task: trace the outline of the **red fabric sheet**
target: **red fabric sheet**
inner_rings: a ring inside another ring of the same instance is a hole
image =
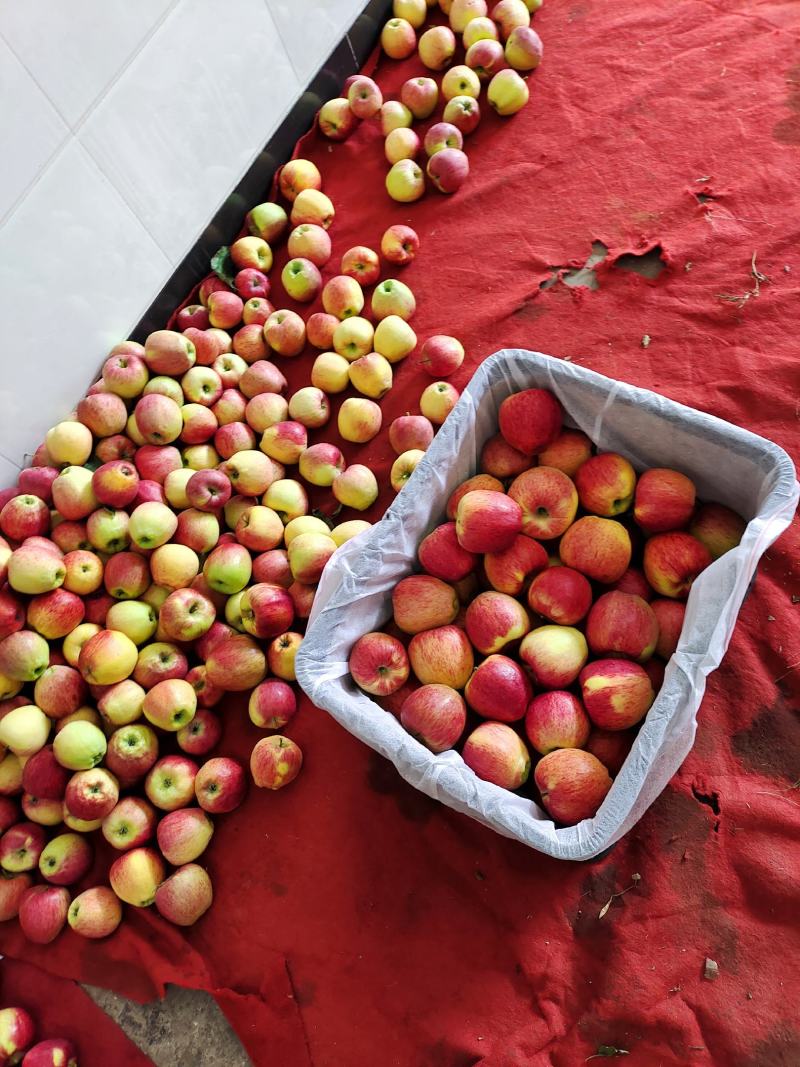
[[[27,946],[12,923],[0,932],[3,951],[140,998],[159,994],[167,980],[214,990],[257,1064],[267,1067],[504,1067],[581,1064],[602,1045],[626,1049],[631,1067],[707,1064],[766,1067],[799,1063],[796,880],[800,759],[795,710],[800,689],[795,527],[765,557],[723,666],[710,680],[694,752],[640,824],[603,859],[583,865],[556,862],[509,841],[416,793],[386,763],[306,702],[290,731],[307,755],[302,778],[276,795],[253,792],[243,808],[222,820],[208,861],[217,894],[214,908],[193,930],[182,934],[149,913],[132,915],[108,945],[80,944],[68,933],[45,950]],[[376,247],[387,224],[408,221],[422,235],[423,253],[401,276],[418,294],[417,333],[455,332],[469,355],[453,382],[462,386],[482,359],[503,346],[536,348],[657,391],[768,436],[799,457],[797,343],[800,96],[796,0],[681,0],[667,5],[639,0],[550,0],[535,18],[545,43],[545,63],[532,80],[531,105],[510,121],[487,114],[467,143],[472,171],[468,184],[449,200],[432,191],[417,205],[394,205],[383,192],[382,137],[373,121],[340,146],[310,135],[297,151],[317,161],[337,210],[331,276],[343,251],[357,243]],[[415,406],[428,377],[407,359],[382,405],[386,422]],[[596,239],[609,249],[597,271],[598,290],[539,286],[557,269],[582,267]],[[246,758],[256,738],[238,699],[229,701],[223,750]],[[387,484],[392,455],[385,434],[361,449],[345,445],[347,459],[368,463]],[[389,97],[420,68],[412,61],[379,63],[377,77]],[[666,268],[653,282],[625,269],[625,259],[659,247]],[[287,364],[292,388],[306,383],[311,355]],[[642,880],[599,917],[611,895],[630,886],[635,872]],[[754,297],[751,259],[768,279]],[[716,982],[702,977],[706,957],[719,964]],[[367,517],[377,518],[393,494],[389,489]]]

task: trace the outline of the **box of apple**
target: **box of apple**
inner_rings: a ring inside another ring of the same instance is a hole
[[[319,705],[393,761],[408,780],[446,803],[554,855],[585,859],[613,843],[654,799],[689,749],[706,676],[721,659],[759,555],[787,524],[797,500],[792,464],[780,449],[737,428],[566,363],[527,353],[495,355],[482,366],[395,504],[376,528],[334,561],[323,579],[313,623],[298,662],[298,679]],[[353,683],[383,704],[383,711],[322,665],[317,651],[324,643],[334,664],[342,655]],[[347,590],[359,589],[358,612],[349,611],[340,577],[347,573]],[[600,433],[599,448],[584,430]]]

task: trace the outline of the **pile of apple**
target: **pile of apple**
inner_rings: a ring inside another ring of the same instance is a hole
[[[65,1038],[59,1038],[43,1040],[34,1044],[36,1029],[34,1021],[29,1012],[20,1007],[11,1006],[0,1009],[0,1064],[19,1064],[23,1067],[78,1067],[77,1051],[72,1041]]]
[[[544,47],[538,34],[530,26],[531,14],[541,6],[541,0],[500,0],[489,13],[486,0],[438,0],[438,7],[449,18],[449,25],[433,25],[416,38],[436,4],[420,0],[393,0],[393,15],[381,32],[381,46],[388,57],[403,60],[417,52],[422,65],[431,72],[444,72],[440,86],[429,76],[411,78],[401,87],[399,100],[384,101],[381,89],[373,79],[359,75],[347,79],[343,96],[327,101],[319,111],[318,122],[321,132],[331,140],[342,141],[354,131],[360,121],[379,116],[385,143],[385,155],[390,167],[385,188],[394,201],[409,203],[425,195],[425,174],[416,161],[423,150],[428,158],[427,177],[441,193],[453,194],[469,175],[469,161],[464,149],[464,137],[475,130],[481,119],[479,99],[483,83],[487,83],[487,101],[499,116],[510,116],[521,110],[529,100],[529,87],[519,72],[530,73],[540,65]],[[439,104],[440,92],[445,104],[441,118],[430,126],[421,140],[412,123],[430,119]],[[464,62],[451,67],[457,48],[460,34]]]
[[[392,595],[394,632],[372,632],[358,639],[348,662],[352,678],[366,693],[393,699],[404,728],[436,754],[459,746],[464,762],[480,778],[510,790],[519,790],[529,778],[532,754],[537,761],[533,777],[543,806],[557,824],[574,824],[597,813],[662,682],[666,663],[677,647],[691,583],[712,561],[739,543],[745,526],[740,516],[718,503],[698,504],[692,479],[673,469],[649,469],[638,475],[629,461],[617,453],[592,454],[592,443],[582,432],[564,428],[562,406],[548,390],[530,389],[509,396],[499,407],[499,432],[481,450],[481,471],[458,487],[447,502],[447,522],[434,529],[418,546],[420,572],[400,581]]]

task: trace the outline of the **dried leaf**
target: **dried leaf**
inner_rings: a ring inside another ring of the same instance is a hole
[[[612,904],[614,899],[613,897],[603,906],[597,918],[602,919],[606,915]]]

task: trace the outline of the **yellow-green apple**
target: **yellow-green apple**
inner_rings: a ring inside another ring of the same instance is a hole
[[[415,634],[438,627],[446,626],[454,620],[459,610],[458,598],[452,586],[438,578],[428,574],[418,574],[402,579],[395,587],[392,593],[392,600],[394,620],[399,629],[408,634]]]
[[[405,18],[392,18],[384,26],[381,32],[380,39],[381,46],[388,57],[395,59],[404,59],[409,57],[415,50],[417,43],[416,34],[413,26]]]
[[[27,940],[35,944],[47,945],[56,938],[66,923],[70,898],[68,890],[60,886],[51,886],[37,885],[27,890],[21,900],[18,915],[21,930]]]
[[[101,560],[95,553],[83,550],[78,550],[68,553],[62,558],[65,571],[63,586],[69,591],[85,597],[97,590],[102,583],[103,571],[103,564]]]
[[[20,758],[32,756],[45,746],[47,741],[52,723],[42,710],[34,705],[26,704],[11,709],[0,721],[0,743]]]
[[[274,510],[285,525],[294,518],[308,513],[308,498],[305,489],[297,480],[281,478],[271,484],[262,498],[262,503]]]
[[[689,529],[690,533],[704,544],[714,560],[739,545],[747,525],[742,517],[732,510],[718,503],[708,503],[700,506],[692,519]]]
[[[46,830],[42,826],[32,822],[21,822],[15,824],[5,831],[0,839],[0,867],[6,872],[14,874],[36,869],[41,854],[45,847],[47,840]]]
[[[595,728],[590,731],[589,737],[583,746],[586,750],[596,757],[607,769],[612,777],[620,771],[631,748],[633,740],[633,733],[624,731],[609,731]]]
[[[419,546],[418,555],[421,566],[430,575],[445,582],[458,582],[474,571],[478,561],[478,556],[466,550],[458,542],[455,523],[449,522],[439,526],[423,539]],[[446,621],[452,621],[456,614]],[[412,579],[403,579],[407,582]]]
[[[96,886],[88,889],[75,897],[70,904],[67,917],[70,928],[80,936],[95,940],[110,936],[118,927],[122,918],[122,907],[119,899],[108,886]],[[54,1067],[60,1062],[54,1057],[52,1061]],[[65,1058],[62,1062],[69,1067],[69,1063]]]
[[[101,717],[95,708],[88,705],[84,705],[75,712],[56,721],[55,728],[56,737],[68,724],[75,723],[87,723],[102,729],[104,724]],[[71,769],[89,769],[84,767]],[[105,687],[97,687],[99,691]]]
[[[241,804],[246,792],[246,777],[243,767],[235,760],[225,757],[215,757],[203,764],[195,779],[195,795],[198,803],[202,809],[213,814],[229,813]]]
[[[403,644],[394,637],[382,632],[370,632],[357,640],[351,650],[348,662],[350,673],[354,681],[362,690],[373,695],[386,696],[393,694],[405,684],[409,675],[409,659]]]
[[[409,226],[399,224],[389,227],[384,233],[381,240],[381,253],[388,262],[401,266],[406,265],[413,260],[419,250],[420,242],[417,233]]]
[[[247,497],[254,497],[266,492],[274,481],[275,469],[268,456],[255,449],[245,449],[234,454],[222,464],[221,469],[229,481],[235,493]],[[276,425],[286,425],[286,423]]]
[[[105,689],[98,701],[98,709],[106,723],[119,727],[136,721],[142,716],[142,706],[145,694],[144,688],[130,678]]]
[[[416,29],[420,28],[425,23],[427,16],[427,9],[430,5],[424,0],[393,0],[393,13],[395,17],[402,18],[409,22]]]
[[[418,155],[421,145],[419,137],[411,128],[396,128],[387,135],[384,146],[384,154],[389,164],[394,165],[402,160],[413,159]],[[369,284],[363,279],[359,279],[362,284]]]
[[[421,395],[419,404],[422,414],[436,425],[441,425],[456,405],[460,396],[459,391],[448,382],[438,381],[427,386]]]
[[[266,242],[272,242],[279,238],[285,230],[288,220],[285,210],[278,204],[271,202],[265,202],[254,207],[246,216],[246,221],[250,234],[261,239]],[[313,164],[306,164],[310,168],[316,169]],[[304,161],[294,161],[299,164]],[[290,168],[291,174],[291,165],[287,164]]]
[[[653,591],[646,579],[642,571],[634,567],[629,567],[618,581],[613,584],[612,588],[621,592],[629,593],[640,597],[649,603],[653,598]]]
[[[467,607],[465,622],[466,631],[473,646],[482,654],[487,655],[498,652],[510,643],[515,642],[526,635],[530,628],[530,620],[527,611],[517,600],[507,594],[491,590],[478,595]]]
[[[194,445],[185,447],[182,452],[183,466],[191,471],[214,468],[221,463],[221,458],[212,443]],[[255,437],[245,430],[247,442],[250,447],[255,443]]]
[[[224,389],[236,388],[239,382],[248,369],[248,365],[244,359],[235,353],[225,353],[217,357],[212,367],[219,377]]]
[[[410,203],[418,200],[423,196],[425,189],[425,180],[423,172],[413,159],[405,158],[393,164],[386,177],[386,189],[389,195],[394,201],[402,203]]]
[[[13,698],[17,696],[25,683],[7,677],[0,672],[0,699],[4,700]]]
[[[690,534],[678,531],[653,535],[645,544],[643,563],[645,574],[649,583],[660,596],[682,599],[688,597],[693,581],[712,561],[712,556],[704,544]]]
[[[420,687],[405,698],[400,710],[400,722],[409,733],[434,753],[439,753],[453,748],[462,734],[466,724],[466,709],[464,701],[460,694],[447,685],[429,684]]]
[[[530,757],[524,742],[511,727],[499,722],[486,722],[478,726],[466,739],[462,752],[464,763],[481,779],[506,789],[515,790],[525,783],[530,773]]]
[[[561,690],[555,690],[537,695],[530,703],[525,716],[525,730],[527,738],[535,750],[543,755],[556,749],[584,747],[590,733],[591,723],[580,701],[571,693]]]
[[[418,48],[419,57],[424,66],[430,70],[440,71],[449,66],[455,52],[456,40],[454,33],[448,26],[434,26],[424,32],[419,39]]]
[[[446,625],[423,631],[412,636],[408,651],[408,658],[412,669],[418,680],[423,684],[444,684],[456,689],[462,689],[471,675],[474,663],[473,651],[466,633],[461,628],[454,625]]]
[[[339,547],[347,541],[371,528],[372,524],[364,520],[350,520],[335,526],[331,532],[331,536]]]
[[[183,588],[172,591],[163,603],[159,615],[159,623],[162,631],[172,641],[186,642],[195,640],[209,630],[216,617],[216,609],[212,601],[206,596],[192,588]]]
[[[127,423],[128,413],[124,400],[112,392],[99,392],[88,395],[81,400],[76,408],[79,421],[88,427],[95,437],[101,438],[110,436],[123,431]]]
[[[303,351],[306,341],[305,325],[301,317],[291,310],[281,309],[272,313],[263,328],[264,336],[267,342],[274,351],[285,357],[293,357],[298,355]]]
[[[185,373],[180,382],[184,397],[187,402],[210,408],[221,397],[223,390],[223,384],[219,374],[210,366],[195,366]]]
[[[19,757],[8,751],[0,760],[0,796],[12,796],[18,794],[22,791],[22,774],[23,768]]]
[[[273,255],[269,244],[263,237],[251,235],[237,239],[230,247],[230,256],[237,269],[241,270],[250,268],[257,269],[263,272],[269,272],[273,263]]]
[[[330,228],[335,216],[334,205],[328,196],[316,189],[307,188],[298,193],[294,200],[291,215],[291,222],[293,226],[308,224],[319,225],[326,229]]]
[[[25,1050],[32,1045],[35,1039],[35,1027],[34,1022],[29,1013],[22,1008],[13,1006],[0,1009],[0,1052],[3,1056],[3,1062],[8,1064],[19,1063]]]
[[[145,778],[144,791],[149,801],[160,810],[171,811],[186,807],[194,797],[194,782],[199,769],[196,763],[184,755],[171,755],[159,759],[153,766]]]
[[[80,520],[85,518],[99,506],[92,487],[92,472],[87,468],[80,466],[69,466],[62,469],[52,486],[53,503],[60,516],[67,520]]]
[[[537,765],[534,774],[534,781],[540,793],[543,806],[555,822],[567,825],[573,825],[585,819],[594,817],[610,789],[612,783],[606,767],[592,754],[579,748],[558,748],[544,756]]]
[[[106,841],[120,852],[141,846],[153,837],[156,825],[156,811],[150,803],[142,797],[129,796],[123,798],[103,820],[101,830]]]
[[[143,644],[151,639],[158,627],[158,622],[156,614],[151,605],[143,601],[128,600],[112,603],[106,615],[106,624],[110,629],[122,633],[137,645]]]
[[[100,625],[84,622],[77,627],[66,637],[62,645],[62,653],[68,664],[74,668],[78,667],[80,651],[89,638],[100,631]]]
[[[486,16],[488,11],[486,0],[453,0],[450,5],[449,18],[450,27],[455,33],[460,34],[464,32],[471,21],[477,18]]]
[[[528,590],[528,604],[534,612],[551,622],[567,626],[573,626],[586,616],[592,604],[592,590],[588,579],[581,573],[571,568],[562,566],[548,566],[535,576]]]
[[[311,371],[311,381],[312,385],[328,394],[335,394],[345,391],[350,384],[349,375],[349,361],[335,352],[321,352],[316,359]]]
[[[269,508],[262,505],[255,505],[243,511],[235,525],[236,540],[247,549],[258,552],[263,552],[274,548],[281,543],[284,533],[284,526],[276,512]]]
[[[538,466],[525,471],[516,478],[509,488],[508,495],[520,506],[522,513],[523,531],[527,536],[548,540],[558,537],[568,529],[574,520],[578,505],[578,494],[572,480],[556,468]]]
[[[392,465],[390,473],[390,483],[395,492],[400,492],[405,485],[424,456],[424,451],[419,449],[412,449],[402,453],[397,457]]]
[[[397,314],[389,314],[379,322],[374,334],[373,343],[374,350],[385,358],[391,363],[399,362],[412,352],[416,345],[417,339],[416,335],[408,323]]]
[[[588,512],[605,517],[612,517],[627,511],[632,505],[636,483],[636,473],[627,459],[615,453],[603,453],[586,459],[574,476],[581,506]]]
[[[465,153],[458,149],[445,148],[430,157],[427,167],[427,175],[439,191],[448,194],[456,192],[467,178],[469,173],[469,166],[468,159]]]
[[[93,445],[93,439],[92,434],[88,427],[77,421],[65,420],[48,430],[45,439],[45,447],[54,466],[71,465],[82,465],[91,456]]]
[[[251,722],[262,729],[281,729],[293,719],[297,711],[297,700],[294,690],[287,682],[276,678],[270,678],[261,683],[250,694],[248,712]]]
[[[262,392],[251,398],[247,405],[245,416],[247,423],[255,433],[261,434],[268,427],[286,419],[288,415],[288,404],[285,398],[276,393]]]
[[[281,168],[279,175],[279,185],[281,193],[288,201],[293,203],[299,193],[306,189],[313,189],[320,190],[322,186],[321,174],[315,164],[307,160],[301,159],[292,159]]]
[[[331,239],[326,230],[322,226],[307,223],[296,227],[289,236],[288,243],[288,252],[291,257],[309,262],[318,268],[324,266],[329,260],[331,256]]]
[[[200,808],[186,808],[171,812],[162,818],[157,828],[157,843],[163,857],[172,865],[179,866],[197,859],[205,850],[211,840],[214,830],[214,824],[207,814]]]
[[[522,593],[531,577],[548,565],[547,553],[539,543],[531,538],[523,535],[517,535],[509,547],[498,552],[486,553],[484,560],[485,574],[492,588],[499,592],[516,596]]]
[[[146,693],[143,703],[143,712],[146,719],[155,726],[170,732],[176,732],[193,718],[197,705],[197,698],[193,686],[185,679],[172,678],[158,682]]]
[[[293,601],[296,619],[308,619],[311,613],[316,592],[316,586],[294,581],[290,586],[288,591]],[[342,542],[336,541],[337,547]]]
[[[335,499],[344,506],[360,511],[368,509],[377,499],[379,491],[377,481],[373,472],[367,467],[361,464],[353,464],[337,475],[331,487]]]
[[[302,751],[296,743],[282,735],[277,735],[260,739],[253,748],[250,759],[250,768],[255,786],[276,790],[290,784],[300,772],[303,761]]]
[[[0,876],[0,922],[4,922],[17,917],[21,901],[26,891],[32,884],[32,877],[27,872],[12,876],[3,872]],[[2,1029],[0,1029],[0,1036],[2,1036]]]
[[[335,543],[328,533],[308,532],[294,537],[288,545],[288,555],[291,572],[295,580],[308,584],[315,584],[320,578],[325,566],[337,547]]]
[[[467,97],[475,99],[479,96],[481,87],[480,80],[477,75],[470,67],[463,65],[458,65],[453,67],[445,73],[442,79],[441,90],[445,101],[450,101],[457,97]],[[445,118],[446,122],[451,120]]]
[[[144,360],[150,372],[157,375],[168,375],[175,376],[182,375],[194,365],[196,358],[195,347],[191,340],[180,332],[169,330],[159,330],[150,334],[145,342]]]
[[[13,540],[24,541],[27,537],[45,535],[50,528],[50,511],[45,501],[37,496],[29,494],[21,494],[11,498],[0,510],[0,528],[5,536]]]
[[[470,47],[479,41],[484,40],[490,40],[497,41],[499,36],[497,26],[491,18],[483,15],[471,19],[465,27],[462,33],[462,44],[465,50],[469,50]]]
[[[271,638],[285,631],[292,623],[294,616],[293,602],[287,590],[281,586],[268,583],[258,583],[251,586],[243,592],[240,605],[242,624],[244,628],[251,636],[261,639]],[[224,649],[224,644],[214,650]]]
[[[613,654],[635,660],[642,663],[651,657],[656,647],[659,634],[659,627],[656,617],[649,604],[640,597],[620,591],[611,591],[604,594],[593,604],[586,621],[586,638],[592,653],[599,656]]]
[[[326,394],[319,388],[312,386],[305,386],[292,394],[288,404],[288,412],[290,419],[307,428],[319,428],[327,423],[330,417],[330,405]],[[275,427],[286,424],[276,423]],[[287,463],[292,461],[283,460]]]
[[[234,543],[220,544],[211,552],[204,562],[203,574],[211,589],[229,596],[242,590],[249,582],[252,571],[252,561],[249,553],[244,546]]]
[[[566,531],[559,545],[559,553],[562,563],[582,573],[592,580],[607,584],[618,581],[629,567],[632,552],[630,537],[624,526],[615,520],[592,516],[586,516],[579,519]]]
[[[88,770],[98,765],[106,754],[107,744],[106,739],[101,729],[89,721],[77,720],[64,723],[62,719],[61,728],[57,731],[53,744],[54,756],[63,767],[73,770]]]
[[[176,738],[179,747],[189,755],[198,756],[205,755],[217,745],[221,737],[222,727],[220,720],[208,707],[199,707],[193,719],[177,733]],[[201,699],[200,693],[197,699]]]
[[[391,364],[377,352],[369,352],[354,360],[349,367],[349,375],[351,383],[358,392],[373,399],[381,399],[392,387],[393,375]]]
[[[520,506],[506,494],[494,490],[474,489],[462,496],[458,502],[455,519],[458,541],[465,550],[475,553],[499,552],[511,546],[522,528],[522,512]]]
[[[425,136],[424,145],[426,153],[430,157],[446,149],[463,149],[463,136],[460,130],[454,125],[448,122],[439,122],[430,127]]]
[[[139,652],[135,643],[122,632],[111,629],[104,629],[90,637],[81,649],[78,662],[78,667],[85,681],[91,685],[112,685],[128,677],[135,668]]]
[[[582,669],[579,678],[584,706],[592,722],[600,728],[611,730],[623,730],[638,723],[645,715],[655,699],[654,691],[649,677],[642,666],[627,660],[612,658],[595,660]]]
[[[42,674],[49,664],[49,645],[42,635],[32,630],[22,629],[11,633],[0,642],[0,672],[8,678],[23,682],[35,681]]]
[[[518,71],[530,71],[538,67],[543,55],[543,46],[540,36],[529,26],[521,25],[514,28],[508,36],[505,49],[505,58],[510,67]]]
[[[276,678],[289,682],[296,680],[295,665],[296,655],[302,644],[303,636],[295,632],[287,632],[276,637],[270,644],[268,650],[268,665],[271,672]]]
[[[307,436],[306,427],[300,422],[293,420],[288,420],[271,425],[264,431],[260,444],[261,450],[270,458],[287,465],[296,463],[307,446]]]
[[[109,879],[112,889],[119,899],[135,907],[145,907],[151,905],[155,898],[156,891],[165,878],[165,868],[161,857],[151,848],[138,847],[124,853],[112,863],[109,872]]]
[[[435,109],[437,104],[439,95],[437,83],[433,79],[426,77],[419,77],[407,80],[400,89],[400,100],[410,111],[414,119],[421,120],[429,118]]]
[[[165,544],[171,539],[177,528],[177,518],[171,509],[165,504],[154,501],[148,501],[135,507],[130,517],[128,532],[132,542],[139,548],[153,549]]]
[[[266,671],[266,657],[257,642],[247,634],[238,634],[228,638],[213,648],[206,661],[207,674],[210,682],[229,691],[243,691],[251,689],[264,678]]]
[[[668,660],[676,650],[682,630],[685,613],[685,604],[680,601],[669,599],[655,599],[649,605],[656,619],[658,631],[658,636],[655,646],[655,651],[663,660]]]
[[[307,321],[306,326],[308,343],[321,350],[329,350],[332,346],[333,334],[339,322],[337,316],[323,312],[313,314]]]
[[[487,474],[479,474],[468,479],[457,487],[449,497],[446,510],[447,519],[455,520],[459,502],[467,493],[478,490],[490,491],[504,493],[503,484],[496,478]]]
[[[85,837],[76,833],[62,833],[51,839],[40,854],[38,865],[40,874],[48,882],[54,885],[67,886],[79,881],[86,875],[91,867],[94,855],[92,847]],[[98,769],[98,773],[106,774],[110,781],[113,781],[108,773]],[[96,772],[80,772],[93,774]]]
[[[143,392],[144,396],[154,394],[158,394],[172,400],[179,405],[183,402],[183,393],[178,381],[171,377],[166,375],[160,375],[151,378]],[[141,431],[137,424],[137,428]]]
[[[488,102],[498,115],[505,117],[515,114],[523,108],[529,99],[529,89],[524,79],[515,71],[511,69],[502,69],[493,76],[488,86],[487,95]]]
[[[527,27],[530,23],[530,13],[524,0],[501,0],[493,9],[491,17],[498,26],[501,38],[506,41],[516,27]]]
[[[475,72],[481,82],[489,81],[502,67],[504,62],[504,48],[497,40],[483,38],[470,45],[466,52],[465,61],[466,66]]]
[[[207,872],[197,864],[189,863],[180,867],[161,883],[156,891],[154,899],[156,908],[161,917],[179,926],[190,926],[197,922],[210,907],[213,901],[213,890],[211,880]]]
[[[520,657],[530,670],[535,684],[546,689],[565,689],[575,681],[588,659],[588,646],[583,633],[573,627],[554,625],[544,625],[534,629],[524,637],[519,652]]]
[[[512,394],[503,401],[499,410],[499,421],[500,431],[507,442],[513,447],[527,455],[536,455],[553,443],[561,431],[563,416],[563,411],[559,402],[550,391],[542,389],[531,389]]]
[[[86,525],[88,538],[93,549],[98,552],[110,555],[123,550],[128,547],[130,540],[128,531],[129,523],[129,517],[126,511],[110,507],[103,507],[95,510],[88,516]]]
[[[337,446],[326,443],[320,443],[307,448],[301,455],[299,461],[299,471],[301,476],[312,485],[327,487],[332,485],[336,477],[345,467],[345,460],[341,451]],[[275,545],[264,545],[263,548],[275,547]]]
[[[475,670],[466,684],[464,695],[469,707],[483,718],[509,723],[521,720],[525,715],[533,693],[531,684],[523,668],[513,660],[505,656],[495,654],[487,657]]]
[[[683,528],[689,523],[695,508],[695,487],[693,482],[683,474],[669,469],[652,468],[643,473],[636,487],[634,507],[634,517],[638,525],[648,534],[662,533]]]
[[[364,306],[364,296],[360,285],[353,277],[342,274],[331,278],[324,287],[322,297],[326,313],[331,314],[341,321],[355,316],[359,316]]]
[[[55,759],[51,745],[46,745],[26,760],[22,772],[22,787],[26,793],[45,799],[62,800],[70,777],[70,772],[61,766]],[[3,825],[5,819],[0,822],[0,830],[8,829],[7,825]]]
[[[358,76],[351,84],[347,92],[347,98],[349,106],[353,114],[357,119],[362,120],[371,118],[379,112],[383,102],[381,90],[374,80],[365,76]]]
[[[125,399],[131,399],[141,394],[149,378],[149,374],[146,363],[140,356],[133,353],[122,353],[108,358],[103,365],[102,375],[107,389]]]
[[[237,389],[225,389],[219,400],[213,405],[212,410],[220,426],[233,422],[242,421],[246,408],[246,397]]]
[[[507,443],[500,433],[487,440],[483,446],[480,456],[480,463],[481,471],[498,479],[514,478],[531,468],[531,459]]]
[[[308,303],[314,300],[322,288],[322,279],[318,268],[311,260],[302,258],[295,258],[288,261],[282,272],[281,279],[286,293],[293,299],[299,302]]]

